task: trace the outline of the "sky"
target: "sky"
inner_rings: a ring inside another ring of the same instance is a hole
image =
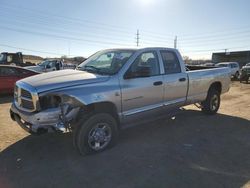
[[[70,56],[82,56],[87,57],[99,50],[109,48],[116,48],[129,47],[136,48],[136,33],[139,32],[139,47],[174,47],[174,40],[177,36],[177,47],[184,56],[188,56],[193,59],[211,59],[212,52],[250,50],[250,0],[174,0],[127,0],[123,1],[119,0],[55,0],[1,0],[0,7],[0,51],[15,52],[20,51],[26,54],[38,55],[44,57],[59,57],[63,55]]]

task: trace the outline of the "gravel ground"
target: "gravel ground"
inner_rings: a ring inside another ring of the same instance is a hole
[[[99,154],[82,157],[72,148],[72,139],[70,134],[47,134],[40,136],[31,136],[23,131],[17,124],[10,119],[8,111],[10,106],[11,96],[0,96],[0,188],[31,187],[101,187],[105,188],[118,187],[140,187],[145,188],[150,187],[195,187],[199,188],[222,187],[250,187],[250,85],[233,82],[230,92],[222,96],[221,107],[218,114],[213,116],[204,115],[193,105],[185,107],[185,110],[173,119],[167,119],[134,127],[122,131],[117,145],[111,149]]]

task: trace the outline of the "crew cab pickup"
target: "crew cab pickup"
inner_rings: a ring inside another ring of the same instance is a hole
[[[218,111],[220,104],[220,95],[228,91],[230,86],[230,71],[228,68],[212,67],[195,67],[185,66],[180,54],[176,49],[166,48],[146,48],[142,49],[114,49],[99,51],[78,66],[77,70],[65,70],[47,73],[23,79],[17,82],[15,88],[14,101],[10,110],[10,116],[15,121],[25,130],[33,134],[38,134],[46,132],[59,131],[63,132],[72,131],[74,145],[81,154],[85,154],[102,151],[107,148],[115,144],[120,129],[129,126],[164,116],[164,117],[183,106],[196,103],[201,107],[202,111],[208,114],[214,114]]]

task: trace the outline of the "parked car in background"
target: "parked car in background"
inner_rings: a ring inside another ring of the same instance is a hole
[[[238,63],[236,62],[223,62],[216,64],[216,66],[221,67],[226,67],[230,68],[231,72],[231,76],[235,78],[239,79],[240,72],[240,68]]]
[[[250,63],[247,63],[246,65],[242,67],[242,69],[246,68],[250,68]]]
[[[205,63],[204,66],[208,67],[212,67],[216,65],[213,63]]]
[[[0,92],[1,94],[6,93],[12,93],[14,90],[14,86],[16,82],[17,81],[24,78],[35,75],[39,74],[39,73],[34,71],[25,69],[20,67],[8,65],[0,65]]]
[[[41,73],[44,72],[49,72],[58,70],[62,70],[63,69],[63,65],[62,61],[58,60],[47,60],[43,61],[37,65],[35,66],[30,66],[24,67],[29,70],[33,70]]]
[[[2,52],[0,55],[0,65],[6,65],[21,66],[26,66],[26,65],[23,60],[23,56],[21,52],[14,53]]]
[[[248,82],[250,75],[250,63],[247,63],[246,65],[242,67],[240,75],[240,79],[241,83],[242,81],[246,81],[248,84]]]

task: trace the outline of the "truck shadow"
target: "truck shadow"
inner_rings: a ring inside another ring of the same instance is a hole
[[[113,148],[101,153],[84,157],[79,155],[72,146],[72,141],[71,134],[50,134],[39,136],[29,136],[17,142],[4,150],[0,154],[0,184],[4,187],[78,187],[84,185],[84,187],[179,187],[240,187],[246,185],[250,178],[250,163],[249,159],[250,153],[250,121],[246,119],[220,114],[213,116],[207,116],[198,111],[192,110],[185,110],[185,112],[179,114],[174,118],[161,120],[127,129],[121,132],[120,139],[117,145]]]

